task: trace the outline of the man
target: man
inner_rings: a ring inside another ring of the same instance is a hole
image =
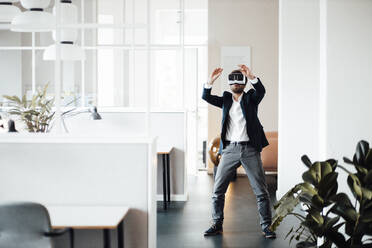
[[[271,218],[271,213],[270,200],[262,164],[260,153],[263,147],[269,145],[257,115],[258,106],[265,94],[265,89],[259,78],[255,77],[250,69],[244,65],[239,65],[240,70],[236,70],[229,74],[229,83],[232,93],[224,91],[223,97],[211,95],[211,89],[213,84],[221,74],[223,70],[221,67],[214,70],[210,78],[209,82],[205,85],[202,98],[209,103],[217,107],[222,108],[222,125],[220,151],[222,156],[216,172],[212,198],[213,206],[212,216],[213,220],[213,224],[209,229],[205,231],[204,235],[209,236],[222,234],[223,230],[224,208],[225,194],[232,176],[233,176],[238,166],[243,165],[254,193],[256,197],[262,232],[266,238],[275,238],[276,234],[270,230]],[[246,93],[244,90],[248,79],[255,89],[251,89]]]

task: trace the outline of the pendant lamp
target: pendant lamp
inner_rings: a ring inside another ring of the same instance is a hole
[[[77,29],[73,29],[69,28],[70,29],[62,29],[60,32],[60,38],[61,60],[68,61],[85,60],[85,54],[82,48],[76,45],[75,43],[77,39],[78,33]],[[60,10],[61,16],[61,24],[67,24],[72,25],[78,23],[78,11],[76,6],[72,4],[72,0],[62,0],[60,6],[61,12]],[[43,55],[43,60],[56,60],[56,46],[55,44],[46,48]],[[56,41],[56,34],[53,30],[53,37]],[[53,11],[55,14],[55,7]]]
[[[11,31],[18,32],[46,32],[50,31],[55,28],[56,21],[54,16],[50,13],[44,10],[50,5],[50,0],[20,0],[21,4],[27,11],[17,14],[13,19],[11,23],[12,24]]]
[[[19,0],[0,0],[0,23],[10,23],[15,16],[21,12],[19,8],[18,7],[13,5],[13,3],[17,2]]]

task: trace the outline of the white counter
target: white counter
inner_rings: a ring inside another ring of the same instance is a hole
[[[156,139],[141,137],[127,137],[107,136],[103,137],[97,136],[56,135],[46,134],[1,134],[0,139],[0,188],[1,202],[18,201],[33,201],[48,205],[115,206],[125,206],[131,208],[125,222],[125,247],[156,247],[156,168],[157,164],[156,147]]]

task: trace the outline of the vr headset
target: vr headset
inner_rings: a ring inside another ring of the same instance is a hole
[[[246,84],[245,76],[243,74],[239,73],[232,73],[228,75],[228,81],[229,85],[237,84],[244,85]]]

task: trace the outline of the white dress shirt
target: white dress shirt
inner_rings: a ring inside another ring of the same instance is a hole
[[[243,94],[241,94],[236,102],[232,95],[232,100],[233,102],[231,107],[229,111],[229,122],[227,128],[226,136],[225,139],[232,142],[249,141],[249,138],[247,134],[247,130],[246,121],[243,114],[240,103],[242,98]],[[256,78],[252,80],[249,80],[250,83],[254,84],[258,82],[258,78]],[[207,83],[203,87],[209,89],[213,86]]]
[[[240,141],[249,141],[249,138],[247,134],[246,123],[246,121],[244,117],[240,103],[242,98],[243,94],[241,94],[238,99],[237,101],[232,97],[233,102],[231,107],[229,111],[229,119],[227,128],[226,137],[225,135],[226,140],[233,142],[235,141],[239,142]]]

